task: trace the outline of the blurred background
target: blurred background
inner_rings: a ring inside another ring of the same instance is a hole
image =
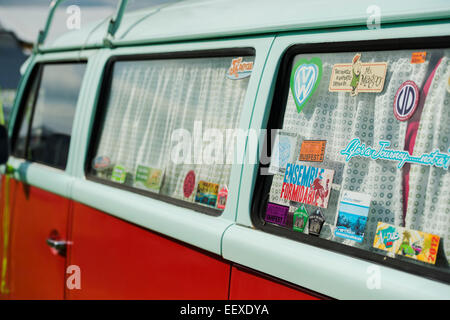
[[[14,101],[16,90],[20,80],[20,68],[32,52],[33,44],[37,39],[39,31],[44,28],[52,0],[0,0],[0,108],[0,122],[7,123]],[[65,0],[58,8],[55,13],[51,27],[47,36],[46,43],[50,43],[63,33],[74,31],[68,23],[69,16],[74,13],[73,8],[75,4],[79,9],[79,25],[75,26],[76,29],[90,23],[111,17],[118,5],[119,0]],[[177,0],[128,0],[127,11],[139,10],[144,7],[149,7],[169,3]]]

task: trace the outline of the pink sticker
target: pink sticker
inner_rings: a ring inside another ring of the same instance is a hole
[[[185,197],[188,198],[191,196],[194,190],[195,186],[195,181],[196,177],[195,176],[195,172],[192,170],[188,172],[185,178],[183,186],[183,192]]]
[[[228,190],[226,186],[219,191],[218,196],[217,208],[222,210],[225,209],[228,194]]]

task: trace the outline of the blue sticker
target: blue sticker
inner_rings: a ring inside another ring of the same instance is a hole
[[[358,156],[359,157],[370,158],[374,160],[379,159],[398,162],[398,168],[401,169],[404,165],[406,163],[416,164],[441,168],[448,170],[450,163],[450,154],[442,153],[437,149],[429,153],[425,153],[420,156],[413,156],[404,150],[389,150],[386,148],[390,146],[390,141],[379,141],[379,150],[365,145],[359,138],[355,138],[349,142],[345,149],[340,150],[340,154],[346,156],[345,160],[346,162],[350,161],[352,157]],[[450,153],[450,149],[447,151]]]
[[[300,114],[303,108],[318,86],[320,82],[322,74],[322,61],[318,58],[313,58],[310,60],[304,59],[300,59],[295,65],[292,71],[290,85],[297,109]]]
[[[367,221],[371,200],[370,195],[367,194],[354,192],[345,190],[341,198],[339,206],[337,221],[336,220],[335,236],[356,241],[361,243],[364,238],[365,228]]]
[[[394,100],[393,109],[394,107],[394,114],[397,119],[401,121],[406,121],[410,119],[416,111],[419,101],[419,89],[417,85],[412,81],[408,80],[401,85],[396,94]]]

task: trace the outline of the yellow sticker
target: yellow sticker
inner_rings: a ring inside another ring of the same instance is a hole
[[[195,202],[215,207],[217,201],[219,189],[219,185],[217,184],[204,181],[199,181],[195,198]]]
[[[420,261],[432,264],[435,264],[440,240],[440,236],[396,226],[381,222],[379,222],[377,228],[374,240],[373,247],[379,249],[390,252]]]
[[[333,67],[329,85],[329,92],[350,92],[350,96],[356,96],[359,92],[378,93],[383,91],[387,69],[387,62],[372,62],[366,63],[361,61],[361,54],[359,53],[353,57],[352,63],[336,64]]]

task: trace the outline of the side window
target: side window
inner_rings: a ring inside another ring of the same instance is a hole
[[[282,107],[282,112],[272,112],[268,125],[277,130],[272,146],[272,159],[266,176],[259,175],[253,215],[253,220],[260,228],[323,247],[397,266],[405,270],[414,270],[419,274],[449,280],[450,244],[450,90],[449,86],[450,68],[450,50],[421,48],[414,50],[327,52],[322,48],[311,53],[301,53],[304,48],[291,50],[290,57],[285,58],[287,72],[278,85],[273,107]]]
[[[149,196],[211,214],[218,214],[225,209],[232,163],[227,161],[227,155],[232,152],[232,144],[223,143],[227,130],[238,128],[243,104],[253,65],[254,57],[245,54],[232,57],[182,58],[127,61],[115,61],[110,69],[111,77],[97,126],[100,130],[90,152],[90,158],[87,164],[89,175],[102,181],[143,193]],[[213,134],[220,136],[219,140],[209,140]]]
[[[19,119],[22,120],[18,123],[13,150],[13,155],[24,158],[30,161],[39,163],[65,170],[70,142],[73,120],[86,64],[82,63],[64,63],[62,64],[52,64],[38,65],[24,101]]]

